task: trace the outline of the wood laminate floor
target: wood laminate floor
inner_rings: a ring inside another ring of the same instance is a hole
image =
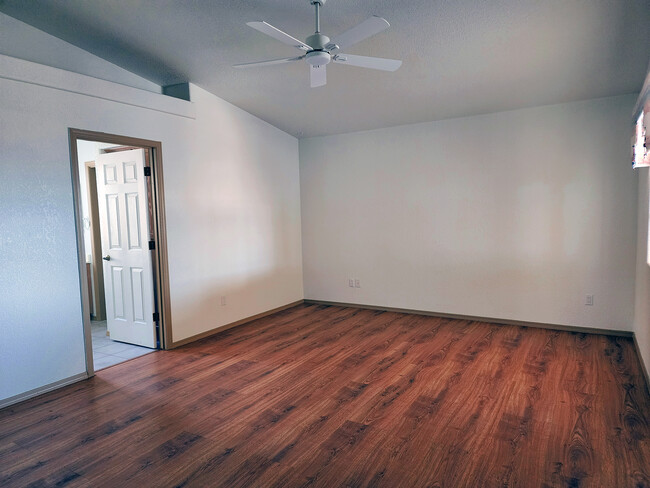
[[[632,342],[628,339],[339,307],[301,305],[176,350],[156,352],[101,371],[96,377],[0,411],[0,486],[139,487],[308,487],[650,487],[649,398]]]

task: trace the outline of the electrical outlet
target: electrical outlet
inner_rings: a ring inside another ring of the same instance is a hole
[[[594,304],[594,295],[586,295],[585,305],[588,306],[593,306]]]
[[[349,287],[354,287],[354,281],[353,279],[349,279],[348,281]]]
[[[354,283],[355,288],[360,288],[360,280],[355,278]]]
[[[225,306],[226,304],[226,296],[221,296],[221,306]]]

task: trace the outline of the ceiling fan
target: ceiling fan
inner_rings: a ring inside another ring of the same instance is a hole
[[[304,60],[310,65],[310,83],[312,88],[326,85],[326,65],[331,62],[365,68],[389,71],[396,71],[401,65],[402,61],[397,60],[356,55],[343,54],[338,51],[355,44],[388,28],[390,24],[383,18],[376,16],[370,18],[340,35],[332,41],[326,36],[320,33],[320,8],[325,4],[326,0],[309,0],[315,8],[315,33],[305,39],[305,43],[263,21],[253,22],[248,22],[247,25],[283,43],[298,48],[306,53],[300,56],[257,62],[237,64],[233,67],[243,68],[281,64]]]

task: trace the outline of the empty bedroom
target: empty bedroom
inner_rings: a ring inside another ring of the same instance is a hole
[[[408,1],[279,0],[273,1],[0,0],[0,487],[449,487],[650,487],[650,0],[420,0]]]

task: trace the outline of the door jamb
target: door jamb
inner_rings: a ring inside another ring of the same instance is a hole
[[[101,254],[101,245],[100,238],[97,234],[99,233],[98,220],[98,209],[94,207],[93,203],[97,204],[97,196],[95,193],[95,198],[92,198],[93,191],[91,181],[91,174],[96,182],[95,161],[87,161],[85,164],[85,171],[87,191],[89,196],[89,214],[92,232],[91,233],[91,254],[97,258]],[[105,297],[102,263],[94,259],[91,267],[92,271],[92,277],[89,281],[93,286],[92,293],[88,294],[95,303],[93,309],[95,313],[95,320],[106,320]],[[98,247],[100,252],[96,252]],[[103,314],[98,313],[103,310]]]
[[[140,147],[151,151],[151,188],[153,204],[154,235],[155,245],[153,264],[155,271],[155,298],[160,316],[160,349],[168,349],[172,346],[171,323],[171,313],[169,275],[163,177],[162,150],[162,142],[72,128],[69,128],[69,139],[76,232],[82,309],[87,372],[89,377],[94,375],[94,366],[92,358],[92,341],[89,310],[88,288],[81,208],[81,198],[77,141],[82,140]]]

